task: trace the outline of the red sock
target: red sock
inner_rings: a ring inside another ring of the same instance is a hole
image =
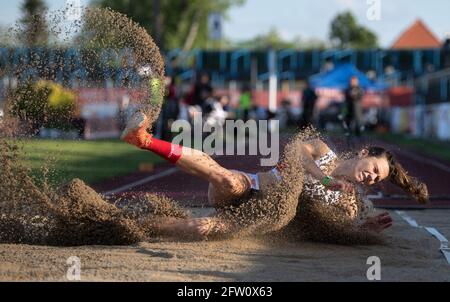
[[[160,156],[170,162],[174,164],[176,164],[181,157],[182,155],[182,146],[172,144],[168,142],[160,140],[157,139],[152,137],[143,147],[143,149],[149,150]]]
[[[282,162],[280,162],[276,165],[276,169],[280,172],[282,171],[286,168],[286,164]]]

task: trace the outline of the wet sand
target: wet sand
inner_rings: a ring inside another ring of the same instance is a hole
[[[439,242],[424,230],[412,228],[399,217],[395,212],[391,212],[396,224],[386,234],[387,244],[380,246],[341,246],[302,242],[291,243],[280,239],[256,238],[216,242],[184,242],[156,241],[125,247],[112,247],[92,246],[69,248],[4,244],[0,245],[0,281],[67,281],[65,276],[69,265],[65,262],[69,256],[78,256],[81,261],[81,281],[88,281],[367,281],[366,272],[369,267],[366,263],[368,256],[378,256],[381,260],[381,281],[450,281],[450,267],[439,250]],[[450,210],[427,210],[407,212],[422,225],[436,227],[445,237],[450,238]]]

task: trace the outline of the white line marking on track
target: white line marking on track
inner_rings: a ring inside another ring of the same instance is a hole
[[[448,243],[449,243],[446,237],[440,233],[437,229],[428,227],[425,227],[426,230],[440,241],[441,245],[440,249],[447,261],[450,265],[450,248],[448,247]]]
[[[406,212],[400,211],[396,211],[397,214],[403,219],[411,226],[417,228],[419,227],[418,223],[412,218],[405,213]]]
[[[448,248],[448,241],[437,229],[429,227],[425,227],[426,230],[440,241],[442,245],[441,248]]]
[[[425,227],[419,226],[417,222],[403,211],[396,211],[396,213],[410,225],[413,227],[418,228],[423,228],[433,236],[440,241],[441,247],[440,245],[440,250],[444,256],[450,266],[450,249],[448,246],[449,242],[447,238],[439,232],[436,228],[430,227]]]
[[[136,181],[113,190],[102,193],[105,195],[112,195],[114,194],[123,192],[136,187],[147,183],[156,180],[173,174],[179,171],[181,171],[177,168],[172,168],[157,174],[149,176],[140,180]]]
[[[380,191],[375,195],[368,195],[367,198],[371,200],[374,199],[382,199],[384,196],[382,192]]]

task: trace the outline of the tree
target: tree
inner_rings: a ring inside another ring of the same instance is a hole
[[[238,43],[236,46],[240,48],[244,48],[261,50],[270,49],[268,48],[276,49],[280,49],[293,48],[294,44],[284,40],[276,28],[271,28],[267,33],[259,35],[249,40]]]
[[[99,5],[103,7],[109,7],[114,10],[125,14],[133,20],[143,26],[155,40],[158,46],[162,49],[182,48],[185,52],[195,47],[206,47],[208,43],[208,17],[211,12],[220,12],[225,14],[230,7],[243,4],[246,0],[93,0],[93,4]]]
[[[11,37],[11,33],[9,28],[2,26],[0,26],[0,45],[4,47],[5,46],[9,46],[13,45],[13,37]]]
[[[335,46],[342,48],[374,48],[378,47],[378,39],[375,33],[374,33],[365,27],[359,24],[358,23],[353,14],[349,11],[336,15],[331,24],[330,38]]]
[[[19,118],[19,120],[27,124],[31,133],[34,134],[38,132],[41,127],[54,128],[65,130],[71,127],[71,121],[76,109],[76,98],[73,92],[64,88],[61,85],[51,81],[45,81],[41,80],[37,82],[26,82],[18,86],[12,93],[12,97],[8,106],[12,116]]]
[[[265,50],[271,48],[276,50],[287,49],[325,49],[327,46],[325,42],[318,40],[311,39],[307,40],[302,39],[300,36],[294,37],[293,39],[289,40],[284,39],[276,28],[272,28],[265,34],[259,35],[249,40],[238,42],[234,46],[238,48],[254,49],[259,50]]]
[[[20,21],[20,40],[26,45],[30,47],[41,46],[46,45],[48,41],[49,35],[48,30],[48,26],[45,15],[47,10],[46,3],[42,0],[24,0],[22,3],[21,8],[23,15]]]

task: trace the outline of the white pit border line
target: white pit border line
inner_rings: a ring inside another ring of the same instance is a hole
[[[449,242],[447,238],[439,232],[436,228],[430,227],[425,227],[421,226],[412,218],[403,211],[396,211],[397,214],[411,226],[415,228],[423,228],[433,236],[440,241],[441,246],[440,247],[440,251],[442,252],[448,263],[450,266],[450,253]]]

